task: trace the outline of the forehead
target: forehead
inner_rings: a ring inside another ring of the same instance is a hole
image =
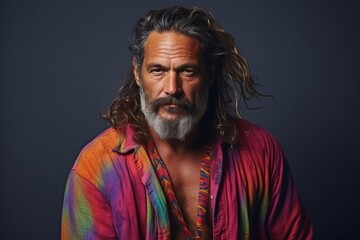
[[[198,40],[192,37],[173,31],[163,32],[161,33],[154,31],[149,34],[147,41],[146,40],[144,47],[144,61],[150,58],[181,59],[186,59],[190,60],[199,61],[201,56],[201,48],[200,44]]]

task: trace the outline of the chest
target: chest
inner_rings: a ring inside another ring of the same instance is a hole
[[[187,223],[195,223],[196,219],[196,214],[198,202],[199,185],[200,173],[200,166],[196,166],[194,163],[189,165],[171,166],[166,166],[170,177],[177,201]]]
[[[175,195],[180,209],[187,227],[193,234],[196,232],[196,225],[198,212],[199,198],[199,194],[200,184],[202,184],[205,178],[200,178],[200,173],[201,165],[199,160],[193,159],[194,160],[174,165],[168,164],[167,167],[168,173],[171,179],[172,184]],[[203,224],[202,229],[204,239],[211,239],[211,212],[207,211],[206,215],[205,223]],[[180,231],[172,226],[172,232],[176,236],[175,239],[184,239]],[[209,203],[207,207],[207,210],[211,209],[210,208]]]
[[[110,197],[110,203],[114,211],[114,226],[117,232],[122,233],[126,236],[132,235],[134,239],[145,239],[148,234],[153,234],[146,231],[146,229],[158,228],[151,223],[156,223],[156,210],[149,211],[149,207],[154,206],[159,206],[160,201],[156,195],[151,196],[147,193],[153,191],[153,182],[156,177],[155,175],[148,178],[142,178],[138,176],[146,176],[146,170],[141,162],[136,162],[130,155],[129,159],[115,162],[118,164],[122,163],[127,165],[116,166],[117,172],[121,181],[112,181],[112,187],[106,190]],[[206,222],[203,232],[204,239],[218,239],[226,232],[237,232],[238,226],[241,226],[241,233],[245,234],[248,230],[248,214],[249,206],[236,204],[242,201],[251,202],[247,197],[250,194],[246,191],[252,188],[245,183],[256,183],[256,181],[249,181],[249,172],[235,171],[235,169],[249,169],[249,166],[239,166],[226,158],[225,164],[219,165],[216,161],[212,161],[211,174],[212,175],[211,190],[210,194],[217,200],[213,207],[208,207],[206,218]],[[165,165],[168,171],[174,188],[175,194],[189,230],[193,233],[195,228],[197,203],[199,185],[200,169],[200,165],[193,163],[194,165],[181,164]],[[171,233],[174,239],[183,239],[180,233],[171,228]],[[216,181],[219,171],[223,172],[221,180]],[[212,226],[212,215],[214,215],[214,226]],[[146,198],[150,196],[148,204]],[[149,215],[153,220],[149,222]],[[218,182],[222,185],[219,187]],[[160,231],[159,227],[156,232]],[[214,212],[210,211],[214,208]]]

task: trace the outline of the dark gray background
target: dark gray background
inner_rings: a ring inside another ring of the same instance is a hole
[[[128,38],[135,23],[147,10],[176,3],[172,1],[159,1],[133,0],[126,4],[116,1],[22,1],[1,1],[0,12],[1,47],[0,56],[1,161],[0,166],[1,197],[0,202],[0,239],[59,239],[63,191],[67,175],[80,149],[107,126],[97,120],[97,115],[105,110],[112,99],[130,64],[130,59],[127,50]],[[267,100],[252,103],[268,106],[256,111],[244,111],[246,118],[270,130],[280,141],[285,151],[304,204],[313,222],[316,239],[359,239],[359,173],[360,148],[359,113],[360,1],[235,1],[181,1],[186,6],[196,5],[210,9],[225,29],[233,34],[242,53],[249,61],[253,74],[263,86],[260,90],[275,97],[277,101],[276,105]]]

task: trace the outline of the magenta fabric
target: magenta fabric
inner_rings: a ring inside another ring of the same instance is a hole
[[[86,146],[81,152],[70,173],[66,186],[63,209],[61,239],[171,239],[169,212],[160,184],[152,167],[144,146],[140,146],[133,141],[133,131],[129,125],[120,132],[111,128],[107,129]],[[210,168],[210,201],[212,217],[213,239],[312,239],[312,226],[302,205],[282,150],[278,143],[267,131],[244,120],[235,120],[240,138],[239,143],[232,145],[223,144],[218,140],[213,146],[213,155]]]

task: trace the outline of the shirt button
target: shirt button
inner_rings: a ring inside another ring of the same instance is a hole
[[[213,195],[211,195],[210,198],[213,199]]]

